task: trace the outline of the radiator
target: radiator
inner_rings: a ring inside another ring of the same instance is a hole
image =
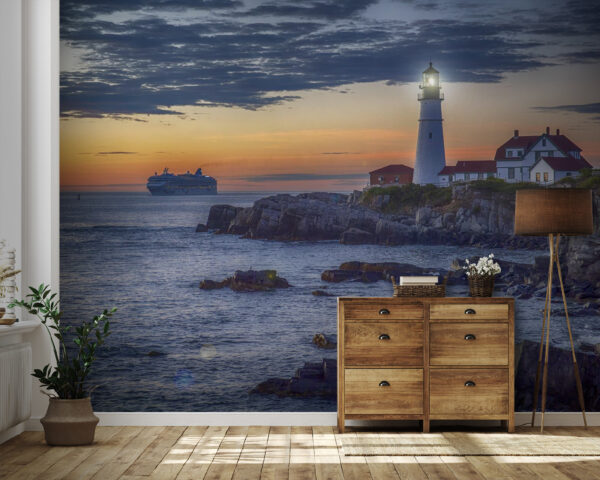
[[[15,345],[0,347],[0,432],[29,419],[31,414],[32,356],[31,346],[28,342]]]

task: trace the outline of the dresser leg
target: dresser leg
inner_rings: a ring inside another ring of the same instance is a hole
[[[343,417],[342,416],[338,416],[338,432],[341,433],[345,433],[345,421]]]
[[[424,420],[422,421],[423,433],[429,433],[430,431],[430,423],[429,419]]]
[[[514,433],[515,429],[514,415],[511,415],[508,420],[507,423],[507,429],[508,433]]]

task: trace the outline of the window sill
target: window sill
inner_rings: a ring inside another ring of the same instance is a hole
[[[35,331],[41,324],[37,321],[28,320],[30,321],[21,321],[17,322],[12,325],[0,325],[0,347],[17,343],[22,342],[22,335]]]

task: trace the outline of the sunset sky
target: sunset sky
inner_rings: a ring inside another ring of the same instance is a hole
[[[583,149],[583,154],[593,165],[600,165],[600,0],[549,1],[339,0],[95,0],[62,0],[61,5],[61,187],[66,190],[144,190],[147,177],[167,166],[176,173],[199,168],[219,181],[219,191],[351,190],[367,184],[367,171],[395,162],[413,166],[418,125],[418,82],[430,59],[441,74],[446,155],[448,165],[460,160],[492,159],[497,147],[519,129],[522,135],[542,134],[546,126],[559,129]]]

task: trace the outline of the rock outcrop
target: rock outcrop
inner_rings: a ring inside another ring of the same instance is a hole
[[[429,268],[425,268],[410,264],[393,262],[377,263],[371,263],[353,261],[343,263],[337,269],[325,270],[321,276],[322,281],[337,283],[344,281],[360,281],[366,283],[376,282],[380,280],[390,280],[392,276],[397,277],[407,275],[438,275],[441,281],[444,277],[448,278],[450,273],[454,273],[447,270],[441,270],[433,271]]]
[[[543,240],[530,237],[516,237],[512,235],[513,224],[514,194],[497,194],[470,189],[469,185],[453,187],[451,203],[438,207],[426,205],[410,209],[410,213],[404,213],[401,208],[398,213],[388,213],[375,208],[382,202],[366,201],[359,194],[347,195],[332,193],[312,193],[296,195],[281,194],[257,200],[252,207],[242,208],[225,205],[212,206],[207,223],[208,228],[219,232],[239,235],[253,239],[267,239],[283,241],[307,241],[334,240],[349,244],[381,244],[392,245],[416,243],[427,244],[483,244],[490,247],[500,246],[507,247],[536,248],[543,244]]]
[[[334,240],[349,244],[376,244],[393,245],[412,244],[431,245],[438,244],[479,246],[488,249],[500,248],[547,249],[547,240],[542,237],[513,236],[514,208],[514,191],[510,191],[496,181],[475,185],[461,184],[448,188],[408,186],[407,192],[418,193],[418,202],[413,199],[404,206],[389,193],[372,195],[367,192],[355,192],[349,195],[330,193],[313,193],[297,195],[277,195],[260,199],[248,208],[219,205],[211,207],[206,227],[217,232],[240,235],[246,238],[285,241],[309,241]],[[583,300],[600,298],[600,196],[596,191],[594,197],[595,234],[587,237],[564,238],[560,248],[568,296]],[[347,271],[327,272],[322,279],[334,282],[358,278]],[[534,295],[543,285],[538,284],[547,277],[544,271],[540,276],[531,280],[521,296]],[[361,275],[362,280],[376,281],[378,276],[369,271]],[[407,197],[400,186],[397,192]]]
[[[297,369],[294,376],[288,379],[282,378],[271,378],[259,384],[249,392],[252,394],[273,394],[279,397],[315,397],[336,398],[337,386],[337,363],[335,359],[323,359],[323,361],[318,363],[306,362],[303,367]]]
[[[337,348],[337,342],[328,337],[322,333],[316,333],[313,338],[312,341],[317,347],[325,349],[333,349]]]
[[[220,204],[222,205],[213,205],[210,210],[206,225],[208,229],[226,232],[230,224],[235,218],[239,212],[244,208]]]
[[[331,297],[335,296],[335,295],[327,291],[318,289],[311,292],[313,296],[322,297]]]
[[[246,271],[236,271],[233,276],[221,281],[216,281],[208,279],[204,280],[200,283],[200,289],[207,290],[213,290],[228,287],[237,292],[271,291],[278,288],[287,288],[291,286],[286,279],[278,276],[276,270],[263,270],[259,271],[250,270]]]
[[[547,398],[547,411],[579,411],[580,409],[574,377],[573,364],[570,350],[550,346],[549,359],[549,368]],[[531,411],[535,377],[539,352],[539,343],[524,341],[516,346],[515,357],[519,359],[516,369],[515,386],[516,393],[515,406],[515,411]],[[600,411],[600,355],[577,352],[576,354],[583,387],[586,411]]]

